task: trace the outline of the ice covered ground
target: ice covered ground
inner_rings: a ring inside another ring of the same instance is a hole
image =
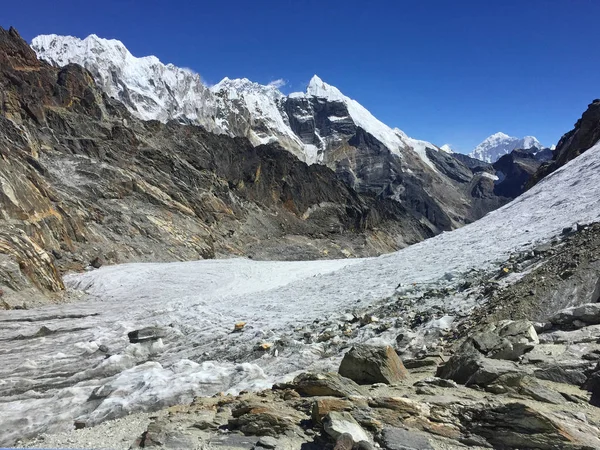
[[[395,253],[372,259],[301,262],[263,262],[240,259],[163,264],[128,264],[67,276],[67,285],[89,293],[83,302],[23,311],[0,312],[0,445],[13,443],[14,439],[46,431],[70,429],[75,419],[94,424],[135,411],[147,410],[221,391],[262,388],[288,375],[310,367],[327,367],[334,358],[323,359],[321,344],[303,344],[299,339],[305,326],[317,319],[321,321],[386,300],[400,286],[454,283],[469,269],[493,270],[513,252],[547,241],[575,222],[586,223],[600,220],[600,143],[537,185],[515,201],[468,226],[415,245]],[[149,343],[129,344],[127,332],[148,326],[162,326],[163,338]],[[286,335],[288,346],[277,355],[248,354],[248,345],[274,341]],[[449,302],[445,310],[470,307],[447,299],[430,299],[429,302]],[[248,322],[242,333],[231,333],[236,321]]]

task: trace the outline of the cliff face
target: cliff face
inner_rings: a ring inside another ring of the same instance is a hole
[[[2,94],[0,130],[0,301],[6,307],[31,303],[40,292],[45,294],[62,291],[61,273],[100,264],[133,261],[172,261],[235,255],[275,259],[302,259],[373,255],[393,250],[432,235],[432,231],[396,202],[380,200],[369,194],[360,195],[337,178],[334,172],[321,165],[308,166],[276,145],[252,146],[248,140],[212,134],[200,127],[153,121],[144,122],[132,117],[122,104],[111,99],[98,88],[89,72],[76,64],[57,68],[40,61],[14,29],[0,31],[0,90]]]
[[[588,107],[588,108],[574,126],[574,129],[563,135],[558,144],[553,152],[553,156],[551,161],[541,166],[528,183],[527,187],[529,188],[533,186],[543,178],[558,169],[590,148],[600,140],[600,99],[595,99]]]

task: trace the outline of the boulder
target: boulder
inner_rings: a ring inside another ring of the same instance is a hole
[[[473,385],[485,386],[491,384],[500,376],[507,373],[519,373],[524,371],[511,361],[497,360],[484,357],[475,347],[472,341],[467,340],[449,360],[445,365],[439,367],[435,376],[445,379],[449,379],[466,386]]]
[[[354,442],[367,441],[372,440],[369,436],[349,413],[345,412],[330,412],[323,420],[323,426],[326,433],[334,439],[338,439],[342,435],[347,433],[347,434],[351,435]]]
[[[563,309],[550,318],[551,323],[558,326],[575,326],[575,322],[578,321],[588,325],[593,325],[600,324],[600,303],[589,303],[584,305]]]
[[[270,436],[263,436],[257,441],[256,446],[256,447],[260,448],[271,449],[276,449],[278,444],[278,440],[277,439]]]
[[[510,403],[503,405],[481,404],[474,407],[467,407],[459,417],[465,430],[473,434],[485,438],[494,448],[509,449],[589,449],[598,447],[586,445],[587,441],[600,442],[596,437],[589,436],[591,439],[579,433],[566,422],[562,422],[554,415],[542,412],[537,409],[521,403]],[[578,426],[585,426],[580,422]]]
[[[559,393],[545,386],[538,380],[528,375],[511,373],[502,375],[496,379],[492,385],[488,386],[487,390],[493,392],[513,392],[533,399],[541,402],[555,404],[561,404],[565,403],[565,398]]]
[[[360,384],[373,384],[378,383],[393,384],[401,381],[406,378],[408,373],[399,357],[393,348],[389,346],[379,347],[364,345],[355,345],[350,351],[346,353],[341,363],[339,370],[339,374]]]
[[[597,407],[600,407],[600,364],[598,364],[593,372],[588,378],[584,384],[583,387],[591,393],[591,397],[589,401],[590,404]]]
[[[334,373],[315,374],[311,373],[304,373],[297,376],[290,385],[283,386],[292,389],[302,396],[309,397],[341,397],[360,396],[364,394],[360,387],[353,381],[338,374]]]
[[[352,410],[354,405],[351,401],[333,397],[327,397],[323,398],[319,398],[312,404],[311,417],[314,424],[321,424],[323,418],[329,413],[334,411],[338,412],[343,411],[348,411]]]
[[[433,448],[429,442],[429,435],[419,431],[412,430],[393,427],[385,427],[381,433],[378,441],[382,448],[390,450],[428,450]]]
[[[233,430],[238,430],[246,436],[268,436],[275,437],[290,432],[298,432],[298,425],[304,417],[302,414],[289,410],[283,411],[274,407],[274,405],[262,404],[243,404],[232,411],[232,418],[228,420],[228,427]]]
[[[517,360],[525,353],[533,349],[536,344],[540,343],[533,323],[526,320],[510,321],[512,320],[506,320],[488,325],[482,332],[478,333],[471,338],[475,346],[484,356],[494,359]]]
[[[336,443],[334,449],[335,450],[352,450],[354,446],[354,441],[352,435],[349,433],[343,433],[336,439]]]
[[[575,366],[566,366],[562,363],[555,364],[549,364],[533,371],[534,377],[544,380],[580,386],[586,381],[586,376],[581,369],[581,367]]]

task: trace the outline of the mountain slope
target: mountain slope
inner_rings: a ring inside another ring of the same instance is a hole
[[[513,150],[518,149],[526,149],[537,148],[541,150],[543,147],[535,137],[531,136],[527,136],[521,139],[507,135],[501,132],[498,132],[488,137],[473,150],[469,155],[471,157],[489,163],[494,163],[502,156],[509,153]]]
[[[486,181],[475,175],[464,176],[468,171],[459,163],[448,164],[447,155],[431,143],[411,138],[399,129],[389,127],[377,119],[365,108],[316,76],[311,80],[305,92],[285,96],[273,86],[264,86],[245,79],[232,80],[227,78],[209,89],[203,86],[198,76],[161,63],[154,57],[134,58],[120,42],[103,40],[93,36],[81,40],[74,38],[51,35],[36,37],[31,44],[41,58],[59,66],[72,62],[82,63],[93,73],[98,83],[108,95],[122,100],[132,113],[143,119],[154,118],[164,122],[172,119],[201,125],[210,130],[232,136],[247,137],[254,146],[275,142],[308,164],[320,163],[331,168],[341,180],[357,191],[392,200],[401,204],[413,213],[414,217],[436,232],[452,229],[474,220],[508,200],[495,196]],[[484,188],[473,188],[484,183]]]
[[[562,136],[557,146],[553,151],[552,160],[540,167],[528,183],[528,188],[534,185],[546,176],[586,151],[594,145],[600,138],[600,99],[595,99],[588,107],[574,126],[572,130]]]

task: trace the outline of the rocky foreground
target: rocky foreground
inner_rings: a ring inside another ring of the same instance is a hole
[[[488,325],[461,344],[452,356],[437,354],[406,361],[406,367],[391,347],[354,346],[343,359],[338,373],[303,373],[289,383],[277,385],[270,390],[257,393],[244,392],[237,396],[219,394],[209,398],[197,398],[189,405],[174,406],[151,419],[151,423],[140,436],[130,436],[133,448],[150,448],[296,449],[301,448],[369,449],[378,447],[388,449],[532,448],[541,449],[594,449],[600,447],[599,429],[600,423],[600,304],[589,304],[558,312],[548,323],[535,325],[527,321],[504,321]],[[43,438],[29,445],[43,445]],[[85,427],[85,423],[75,423],[76,427]]]
[[[334,372],[306,372],[264,391],[196,398],[191,404],[177,405],[149,416],[149,424],[132,416],[136,426],[102,424],[108,431],[122,437],[117,447],[260,449],[334,448],[339,449],[459,449],[463,448],[536,449],[600,449],[600,333],[599,272],[600,224],[565,229],[560,237],[531,251],[514,254],[492,274],[473,273],[456,288],[467,298],[477,298],[478,307],[458,318],[452,326],[423,329],[423,324],[445,321],[451,305],[418,310],[412,303],[426,304],[427,299],[457,295],[435,286],[416,295],[403,287],[383,305],[373,306],[335,321],[318,321],[298,331],[306,343],[319,343],[324,355],[345,354]],[[76,421],[74,427],[82,429],[59,438],[43,435],[26,446],[102,447],[102,435],[90,444],[86,421]],[[255,357],[274,358],[292,342],[276,341],[255,349]],[[391,331],[397,335],[393,346],[381,344]],[[237,335],[244,337],[244,324],[239,324]],[[145,333],[141,331],[131,338],[137,339]]]

